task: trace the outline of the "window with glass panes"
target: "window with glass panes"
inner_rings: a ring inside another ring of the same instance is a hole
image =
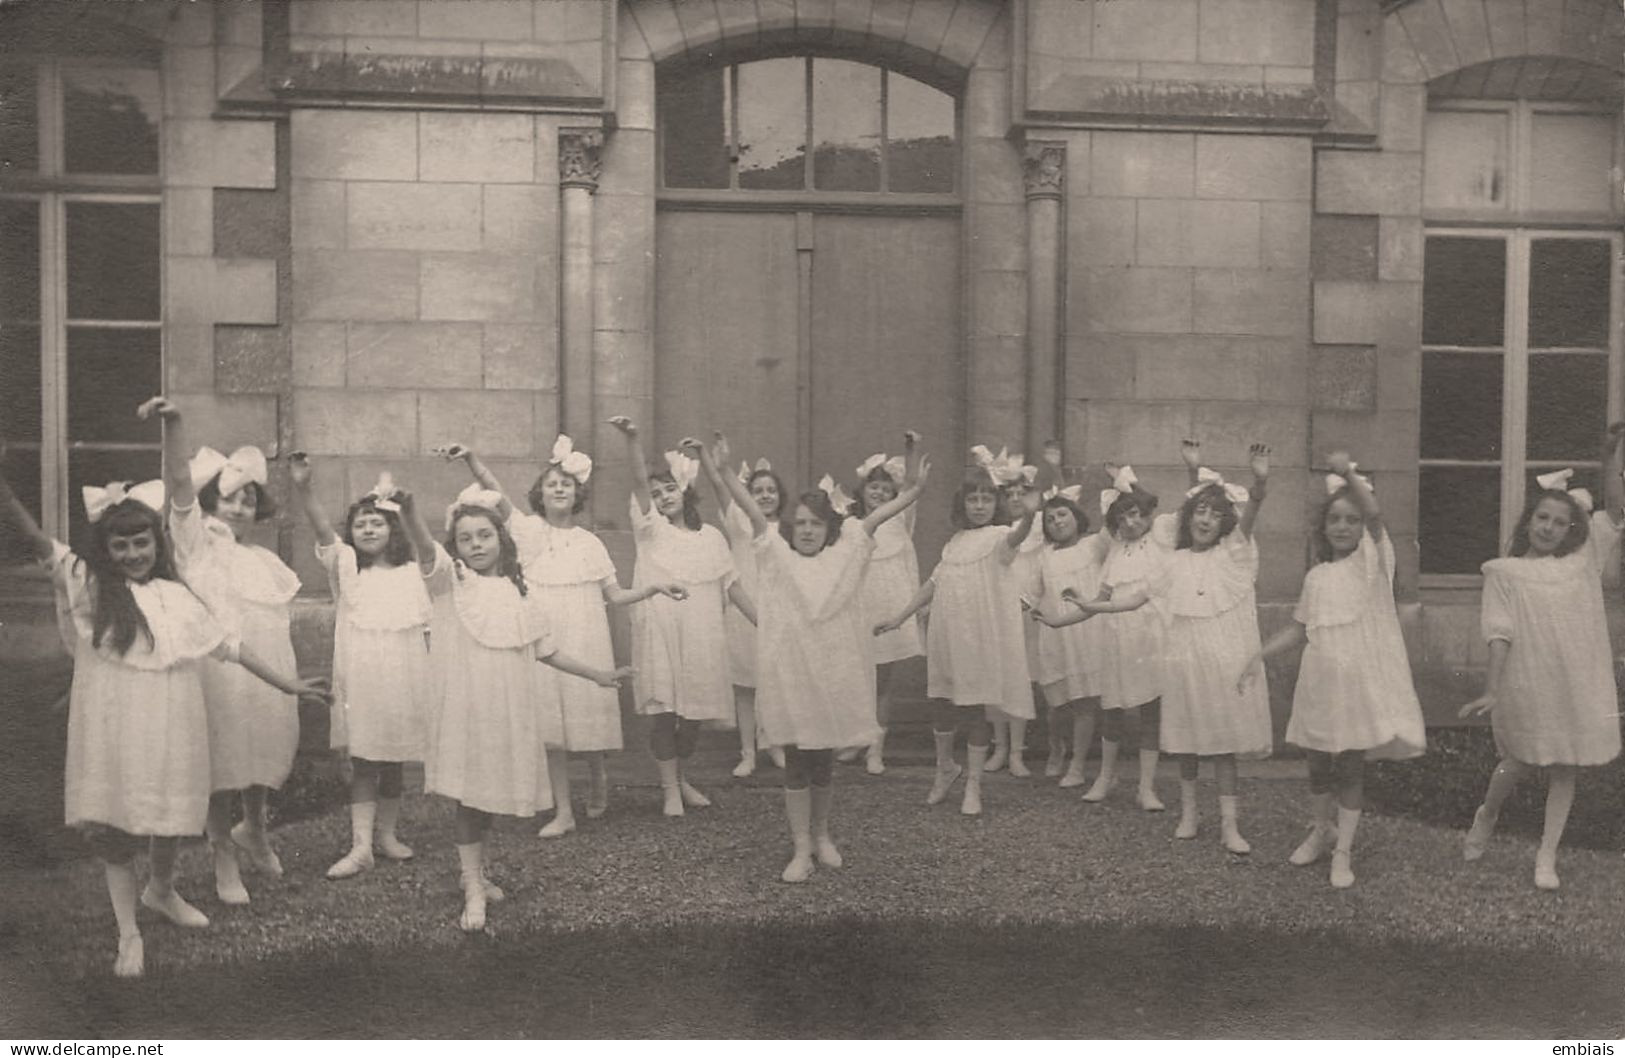
[[[851,61],[819,57],[771,58],[743,64],[662,73],[659,91],[663,187],[669,189],[845,193],[952,194],[957,163],[955,98],[938,89],[894,71]]]
[[[1536,475],[1565,466],[1576,469],[1572,485],[1584,485],[1599,497],[1599,452],[1607,422],[1620,415],[1621,341],[1620,229],[1615,186],[1620,116],[1618,110],[1524,101],[1437,104],[1426,119],[1424,205],[1427,223],[1424,261],[1419,511],[1420,571],[1437,582],[1478,573],[1480,564],[1502,552]]]
[[[158,424],[135,419],[137,404],[162,388],[161,341],[159,131],[161,88],[157,69],[116,63],[7,56],[0,59],[0,437],[5,440],[4,471],[22,500],[50,534],[80,542],[85,527],[80,488],[116,480],[144,481],[160,473]],[[0,560],[12,564],[23,557],[15,539],[0,538]]]

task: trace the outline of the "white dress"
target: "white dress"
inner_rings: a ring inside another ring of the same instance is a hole
[[[1305,749],[1331,753],[1364,750],[1368,759],[1405,759],[1423,754],[1426,748],[1424,724],[1393,599],[1394,551],[1386,531],[1376,539],[1367,531],[1353,554],[1339,560],[1317,564],[1308,571],[1294,616],[1307,630],[1308,642],[1302,657],[1285,740]]]
[[[1040,595],[1039,554],[1048,544],[1042,532],[1041,515],[1037,515],[1029,533],[1020,546],[1013,564],[1019,597],[1035,599]],[[1039,632],[1041,625],[1027,618],[1022,625],[1027,670],[1036,683],[1040,671],[1039,652]]]
[[[944,547],[941,560],[931,577],[936,589],[927,629],[928,695],[962,706],[983,706],[1009,717],[1033,719],[1035,712],[1026,657],[1020,594],[1013,563],[1004,561],[1004,541],[1012,530],[999,525],[958,531]]]
[[[632,629],[637,711],[641,714],[675,713],[683,719],[710,722],[723,727],[735,726],[724,612],[728,590],[738,577],[724,537],[714,526],[704,525],[695,532],[674,525],[652,508],[644,511],[635,496],[631,501],[631,517],[637,549],[633,587],[675,583],[687,588],[689,598],[680,601],[658,594],[633,609]]]
[[[1510,642],[1499,701],[1491,716],[1495,740],[1501,754],[1531,765],[1600,765],[1615,759],[1621,750],[1616,689],[1601,589],[1601,559],[1613,550],[1621,533],[1604,511],[1593,514],[1586,546],[1561,558],[1506,557],[1485,562],[1481,623],[1485,639]]]
[[[912,536],[916,511],[912,507],[880,524],[873,535],[875,545],[860,587],[860,593],[871,628],[887,621],[905,608],[919,591],[920,579],[917,554]],[[887,664],[923,654],[916,615],[911,615],[900,627],[874,637],[874,659],[876,664]]]
[[[1038,629],[1036,679],[1050,708],[1100,695],[1101,635],[1098,628],[1099,615],[1081,622],[1059,628],[1050,628],[1032,620],[1027,623]],[[1059,616],[1072,611],[1072,607],[1061,600],[1062,591],[1071,588],[1082,600],[1092,600],[1099,594],[1101,549],[1095,534],[1060,550],[1048,544],[1037,553],[1037,598],[1045,615]]]
[[[429,653],[425,635],[431,610],[419,565],[414,560],[394,567],[371,566],[359,570],[355,551],[340,539],[329,546],[318,545],[315,552],[326,568],[336,605],[331,744],[335,748],[348,747],[349,756],[389,763],[425,759],[431,698]]]
[[[1139,707],[1160,698],[1164,684],[1165,632],[1163,618],[1154,605],[1144,605],[1135,610],[1102,614],[1088,622],[1097,624],[1101,647],[1101,703],[1103,709],[1125,709]],[[1108,549],[1101,568],[1101,585],[1112,589],[1113,598],[1121,599],[1138,593],[1150,594],[1150,582],[1171,553],[1177,529],[1177,515],[1162,515],[1154,520],[1152,529],[1134,541],[1122,542],[1103,532],[1097,535]]]
[[[1267,757],[1273,749],[1273,738],[1266,680],[1254,678],[1241,695],[1235,687],[1244,665],[1261,649],[1254,584],[1258,568],[1257,545],[1236,529],[1207,550],[1175,549],[1151,581],[1152,601],[1167,619],[1165,684],[1162,698],[1161,747],[1165,753]]]
[[[54,582],[59,631],[75,663],[70,697],[65,779],[65,820],[68,826],[105,825],[134,835],[189,836],[203,831],[211,791],[208,728],[201,673],[205,658],[234,658],[236,647],[202,602],[182,583],[156,578],[129,588],[152,633],[152,643],[139,633],[126,654],[115,653],[104,636],[102,647],[93,647],[95,594],[86,565],[63,544],[56,543],[45,564]]]
[[[872,623],[859,591],[875,542],[854,518],[844,520],[840,539],[813,557],[796,553],[773,525],[754,539],[761,592],[756,598],[760,623],[757,710],[767,744],[805,749],[831,749],[872,743],[882,735],[876,720]]]
[[[507,576],[482,576],[454,561],[436,543],[434,570],[424,579],[434,604],[432,621],[434,717],[425,769],[425,791],[446,796],[467,807],[494,814],[528,817],[554,806],[546,755],[548,711],[537,709],[539,660],[555,652],[548,635],[549,622],[536,599],[522,595]]]
[[[290,674],[298,671],[290,634],[289,604],[300,587],[297,575],[267,548],[240,544],[225,523],[203,513],[196,502],[184,509],[171,506],[168,519],[177,572],[209,608],[223,628],[275,671]],[[236,790],[255,785],[279,788],[291,771],[299,741],[298,700],[265,683],[237,664],[209,659],[202,663],[203,684],[208,713],[210,767],[214,791]]]
[[[741,611],[729,602],[726,608],[725,617],[728,646],[730,679],[734,686],[753,688],[757,686],[757,629],[745,617]],[[757,557],[752,546],[752,529],[749,518],[736,503],[729,503],[722,519],[732,558],[739,582],[753,601],[757,598]]]
[[[615,667],[609,622],[603,594],[603,581],[616,578],[616,569],[600,538],[583,527],[554,528],[542,516],[516,514],[508,521],[529,590],[548,617],[557,650],[596,668],[611,670]],[[557,713],[562,749],[580,752],[621,750],[623,744],[618,691],[539,665],[538,682],[541,707]]]

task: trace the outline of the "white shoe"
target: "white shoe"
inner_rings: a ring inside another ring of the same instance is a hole
[[[953,785],[959,778],[963,770],[956,762],[950,765],[951,770],[937,769],[934,782],[926,800],[927,805],[936,805],[945,800]]]
[[[827,868],[838,869],[844,866],[844,859],[832,840],[827,837],[815,838],[815,856],[818,864]]]
[[[209,926],[209,920],[205,914],[185,901],[173,888],[161,896],[149,886],[143,890],[140,900],[142,905],[158,913],[177,925],[188,928],[205,928]]]
[[[1534,882],[1537,888],[1543,890],[1557,890],[1560,886],[1560,880],[1556,871],[1556,855],[1537,851],[1535,862]]]
[[[736,778],[745,778],[754,774],[755,768],[755,761],[754,756],[741,759],[739,763],[734,767],[731,774]]]
[[[801,883],[809,880],[815,870],[812,858],[804,853],[798,852],[787,865],[781,874],[781,880],[788,883]]]
[[[232,841],[247,854],[251,866],[256,870],[273,878],[280,878],[283,873],[283,868],[277,855],[270,845],[268,837],[263,830],[249,831],[246,820],[240,822],[231,829],[230,834]]]
[[[1334,850],[1331,859],[1330,883],[1333,888],[1342,889],[1350,888],[1354,884],[1355,878],[1351,864],[1351,852],[1343,850]]]
[[[706,808],[711,806],[712,802],[684,779],[679,781],[679,789],[682,802],[687,808]]]
[[[375,863],[372,848],[353,847],[348,853],[327,870],[326,877],[331,880],[340,880],[350,878],[374,867]]]
[[[573,817],[556,813],[553,819],[539,829],[538,836],[542,838],[555,838],[564,836],[576,830],[576,823]]]
[[[1311,826],[1308,834],[1296,849],[1289,855],[1289,863],[1296,866],[1305,866],[1315,863],[1331,849],[1335,843],[1335,833],[1324,824],[1316,823]]]
[[[120,937],[117,954],[113,970],[116,977],[125,978],[133,978],[142,976],[144,972],[144,945],[142,937],[138,932]]]
[[[1482,804],[1476,811],[1472,824],[1464,839],[1463,854],[1464,860],[1471,862],[1479,860],[1485,853],[1495,826],[1495,821],[1489,818]]]

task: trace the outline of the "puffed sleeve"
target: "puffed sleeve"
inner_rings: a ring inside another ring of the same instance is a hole
[[[454,571],[451,558],[440,543],[434,541],[433,548],[434,561],[431,568],[423,574],[425,588],[431,596],[443,594],[450,591],[453,586]]]
[[[342,595],[346,586],[354,580],[358,573],[358,567],[355,553],[352,547],[336,536],[331,543],[324,545],[318,543],[314,549],[316,557],[322,564],[327,573],[331,593],[336,597]]]
[[[88,584],[89,573],[86,564],[63,543],[53,540],[51,554],[40,564],[51,576],[55,596],[59,634],[68,652],[73,654],[79,637],[87,638],[94,621],[94,600]]]
[[[1587,546],[1593,563],[1598,572],[1605,587],[1618,588],[1622,581],[1621,528],[1607,511],[1600,510],[1593,513],[1590,520],[1590,532]]]
[[[176,563],[183,573],[207,543],[202,511],[195,497],[193,502],[183,507],[170,502],[167,520]]]
[[[1156,544],[1164,549],[1171,550],[1176,549],[1178,537],[1179,515],[1172,513],[1156,515],[1149,531],[1150,539]]]
[[[1483,565],[1484,579],[1481,609],[1481,631],[1486,642],[1501,640],[1511,643],[1514,639],[1514,607],[1512,595],[1512,579],[1492,561]]]

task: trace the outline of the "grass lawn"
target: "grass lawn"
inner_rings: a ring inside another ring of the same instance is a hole
[[[717,804],[677,822],[662,818],[651,764],[630,753],[616,763],[612,812],[559,842],[540,842],[533,823],[502,821],[495,834],[493,876],[509,890],[483,935],[461,935],[449,804],[437,798],[409,798],[403,832],[419,856],[338,884],[321,877],[348,841],[343,811],[276,830],[287,873],[280,883],[249,876],[252,906],[226,910],[215,901],[203,846],[183,852],[181,889],[215,920],[210,930],[184,932],[144,916],[148,977],[129,984],[110,977],[114,928],[96,862],[0,874],[0,1035],[16,1037],[359,1036],[1130,1036],[1486,1037],[1617,1038],[1625,1031],[1625,890],[1618,853],[1566,849],[1557,894],[1532,888],[1533,843],[1523,835],[1500,838],[1478,865],[1460,861],[1460,831],[1368,814],[1356,848],[1357,886],[1341,893],[1328,888],[1324,866],[1291,868],[1284,859],[1302,835],[1302,765],[1265,765],[1243,780],[1243,826],[1255,853],[1232,858],[1219,847],[1211,784],[1204,782],[1204,832],[1194,843],[1172,840],[1173,815],[1149,816],[1131,806],[1132,774],[1106,806],[1088,806],[1050,781],[990,776],[981,819],[922,805],[930,769],[916,756],[878,779],[838,768],[835,833],[849,865],[794,887],[776,880],[789,850],[774,770],[742,783],[726,776],[732,759],[721,749],[700,755],[696,778]],[[1160,789],[1171,802],[1177,787],[1165,773]]]

